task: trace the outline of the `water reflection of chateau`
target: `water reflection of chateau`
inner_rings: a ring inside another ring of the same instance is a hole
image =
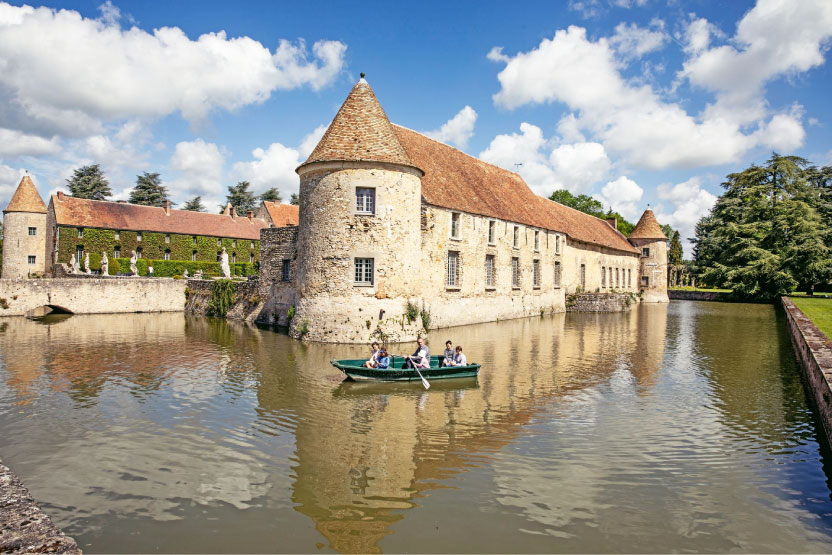
[[[186,319],[176,314],[79,318],[49,326],[13,319],[0,337],[7,384],[24,403],[43,382],[55,391],[66,391],[77,404],[94,404],[109,380],[125,380],[134,395],[156,395],[177,372],[204,372],[215,377],[220,388],[244,395],[247,387],[256,388],[255,416],[243,433],[276,438],[289,431],[295,440],[290,471],[277,462],[271,465],[256,462],[263,454],[240,451],[234,455],[234,481],[211,473],[210,467],[221,468],[230,453],[206,442],[203,448],[217,451],[203,463],[192,458],[185,459],[215,480],[208,493],[177,484],[177,497],[204,500],[221,499],[243,508],[287,483],[296,511],[311,519],[333,549],[343,552],[380,552],[380,543],[427,491],[443,488],[443,480],[487,461],[523,434],[538,415],[563,409],[562,400],[582,395],[595,386],[619,379],[639,394],[649,393],[663,360],[667,305],[649,305],[622,314],[563,314],[452,329],[450,335],[485,367],[479,382],[438,382],[427,392],[419,384],[386,386],[339,383],[340,377],[329,365],[329,360],[350,350],[361,354],[363,347],[305,345],[269,332],[255,332],[225,323]],[[145,495],[163,497],[142,507],[151,513],[168,509],[160,478]],[[109,486],[130,494],[142,484],[127,484]],[[23,337],[26,348],[10,349],[9,339]],[[441,345],[447,330],[433,333],[433,345]],[[80,497],[66,502],[67,507],[89,503]]]

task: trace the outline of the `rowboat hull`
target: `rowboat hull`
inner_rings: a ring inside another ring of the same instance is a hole
[[[389,381],[393,382],[404,381],[416,381],[421,379],[418,373],[413,369],[403,368],[404,358],[396,357],[393,362],[392,367],[388,369],[374,369],[363,367],[367,359],[353,360],[331,360],[332,365],[339,369],[350,379],[356,381]],[[442,379],[477,377],[480,368],[480,364],[470,364],[465,366],[439,367],[439,357],[432,357],[431,368],[418,369],[427,381]]]

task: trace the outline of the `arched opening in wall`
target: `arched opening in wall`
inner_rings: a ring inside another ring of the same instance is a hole
[[[38,319],[54,315],[73,315],[72,311],[64,307],[57,305],[42,305],[26,312],[25,317],[31,319]]]

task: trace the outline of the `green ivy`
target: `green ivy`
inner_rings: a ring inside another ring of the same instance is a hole
[[[140,276],[148,276],[148,265],[154,268],[153,277],[166,277],[181,276],[186,268],[191,278],[198,270],[202,270],[204,277],[221,276],[220,264],[216,262],[210,262],[166,260],[150,260],[142,258],[137,260],[136,266]],[[238,263],[230,265],[233,276],[245,277],[259,274],[259,264]],[[130,273],[130,263],[128,258],[111,259],[109,261],[109,274]],[[90,255],[90,266],[94,269],[100,269],[100,255],[96,260],[98,267]]]
[[[215,280],[211,285],[211,292],[206,313],[208,316],[225,317],[233,304],[235,299],[236,287],[236,283],[231,280],[223,280]]]

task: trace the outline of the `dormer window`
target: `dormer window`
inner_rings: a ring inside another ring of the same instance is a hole
[[[375,188],[368,188],[356,187],[356,213],[358,214],[371,215],[375,213]]]
[[[77,237],[79,238],[83,238],[84,236],[84,228],[78,228],[77,230],[78,232]]]
[[[137,235],[137,239],[135,239],[139,242],[141,242],[143,237],[141,232],[138,232]]]

